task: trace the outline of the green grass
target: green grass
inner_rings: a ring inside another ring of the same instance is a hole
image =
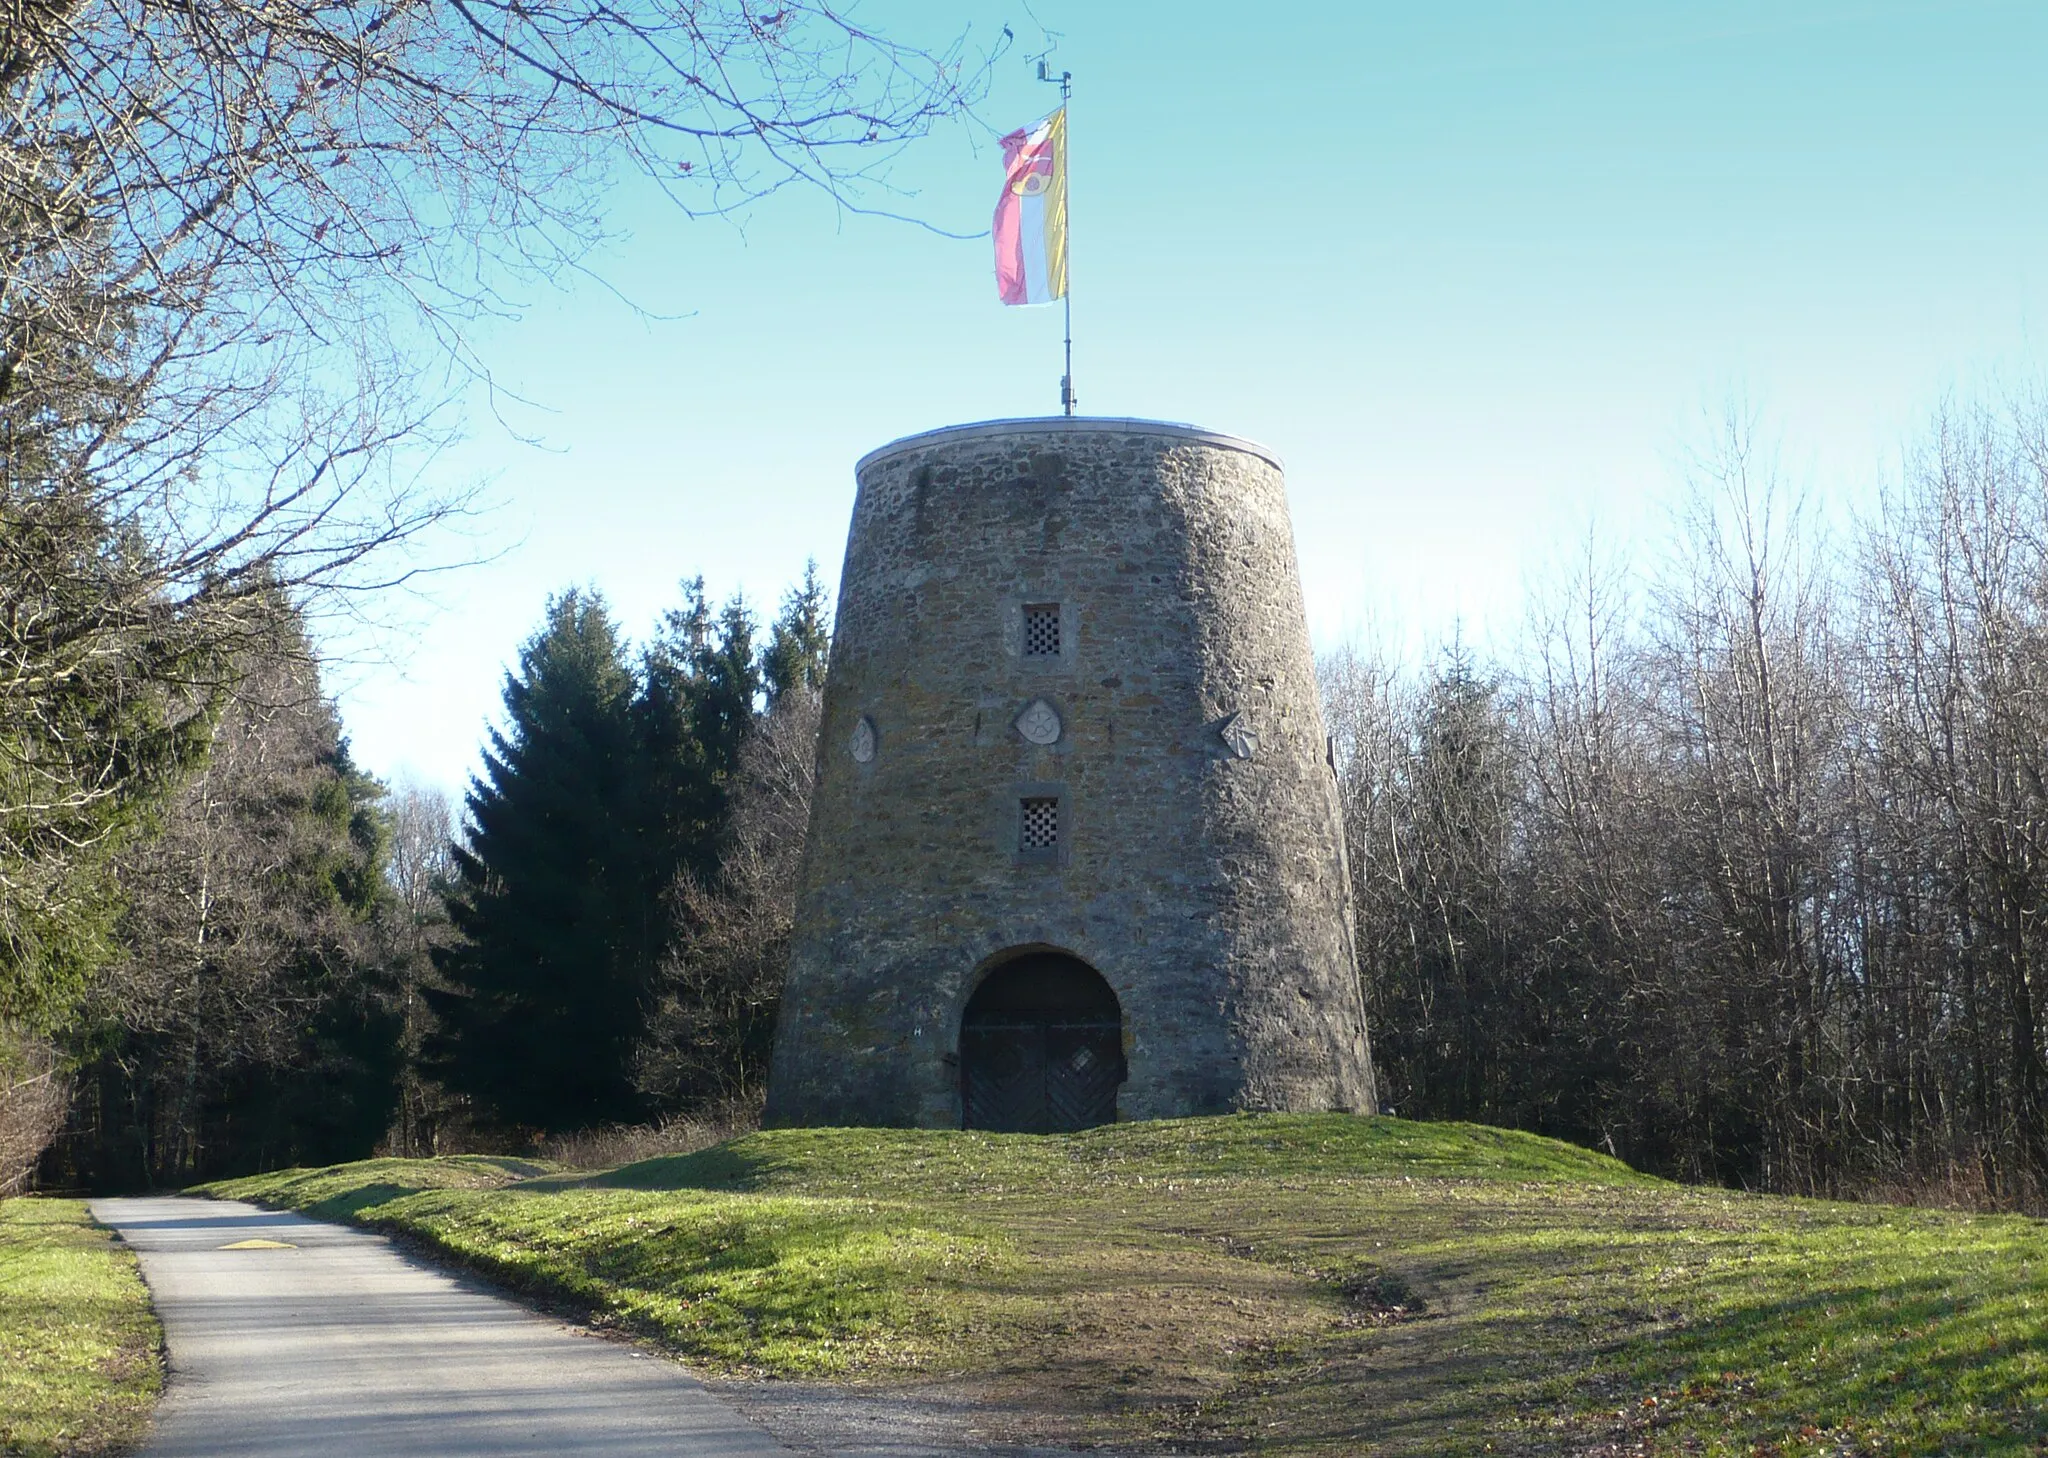
[[[199,1192],[221,1198],[252,1199],[273,1207],[301,1211],[322,1219],[348,1221],[361,1211],[425,1189],[490,1190],[555,1172],[561,1167],[540,1161],[494,1156],[463,1155],[423,1160],[382,1158],[317,1169],[296,1169],[222,1181],[200,1187]]]
[[[620,1188],[696,1188],[744,1191],[835,1192],[919,1199],[937,1190],[952,1195],[1099,1188],[1104,1179],[1271,1179],[1305,1175],[1573,1181],[1609,1185],[1663,1184],[1607,1156],[1529,1134],[1459,1123],[1430,1124],[1342,1115],[1268,1116],[1127,1123],[1056,1137],[925,1130],[791,1129],[747,1136],[698,1153],[644,1161],[582,1182]]]
[[[23,1455],[96,1455],[122,1452],[140,1438],[162,1384],[161,1334],[133,1256],[90,1220],[83,1202],[34,1198],[0,1199],[0,1452]]]
[[[1497,1129],[1342,1116],[1267,1116],[1122,1125],[1059,1138],[884,1130],[777,1130],[596,1175],[469,1161],[387,1161],[231,1182],[207,1190],[361,1221],[413,1235],[502,1280],[650,1337],[715,1370],[950,1385],[979,1399],[1018,1438],[1280,1454],[1553,1452],[2035,1454],[2048,1452],[2048,1227],[2031,1220],[1751,1197],[1668,1185],[1584,1150]]]

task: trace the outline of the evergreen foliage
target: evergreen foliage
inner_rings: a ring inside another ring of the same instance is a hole
[[[90,233],[77,199],[51,177],[10,166],[0,190],[0,232],[9,240],[0,296],[0,1033],[43,1040],[60,1029],[110,948],[111,927],[119,906],[109,858],[136,832],[206,746],[209,685],[220,663],[179,603],[163,591],[161,553],[115,508],[87,460],[86,445],[118,433],[125,367],[91,342],[124,337],[125,318],[115,289],[93,269]],[[57,150],[68,161],[79,139],[66,134]],[[29,281],[63,285],[54,298]]]
[[[380,785],[353,765],[294,614],[275,602],[277,643],[241,662],[203,763],[167,801],[158,833],[125,847],[112,862],[125,893],[114,935],[120,951],[94,983],[71,1035],[78,1087],[70,1122],[45,1164],[53,1179],[102,1188],[178,1184],[200,1177],[367,1154],[390,1122],[399,1055],[386,932],[391,896],[382,874],[387,841]]]
[[[517,1129],[559,1131],[621,1121],[730,1096],[756,1082],[772,1032],[795,859],[801,848],[827,631],[823,590],[813,567],[787,597],[764,647],[742,598],[713,607],[701,578],[684,582],[682,605],[666,614],[635,666],[600,597],[575,590],[557,598],[505,686],[506,729],[493,735],[484,774],[471,788],[466,844],[455,849],[455,885],[447,903],[454,939],[432,953],[446,987],[423,991],[441,1026],[426,1042],[428,1070],[477,1103],[480,1116]]]
[[[655,977],[656,992],[636,1070],[642,1085],[664,1109],[749,1108],[762,1094],[771,1050],[792,926],[797,877],[810,815],[828,638],[823,590],[812,563],[800,584],[787,593],[761,659],[766,702],[743,746],[731,785],[729,825],[716,873],[706,879],[681,869],[667,898],[675,923]]]
[[[771,711],[790,690],[822,693],[830,640],[829,608],[816,561],[807,561],[802,581],[785,594],[778,618],[772,626],[769,642],[762,655],[761,674]]]
[[[111,949],[109,939],[120,902],[112,876],[113,854],[148,823],[168,792],[204,753],[218,674],[213,660],[184,634],[175,613],[152,603],[131,556],[140,549],[114,536],[89,502],[72,491],[20,488],[0,482],[0,1020],[44,1037],[60,1029]]]
[[[625,1072],[638,1021],[642,990],[632,956],[643,911],[635,831],[644,820],[633,671],[603,598],[573,589],[549,601],[544,627],[527,642],[504,685],[505,727],[491,731],[482,774],[469,789],[467,843],[455,849],[457,885],[447,904],[459,941],[434,951],[434,962],[451,987],[425,994],[443,1026],[426,1048],[430,1067],[511,1125],[558,1128],[629,1119],[639,1112],[639,1098]]]
[[[141,1036],[126,1010],[81,1012],[107,968],[157,957],[126,861],[198,808],[181,797],[251,656],[296,649],[275,613],[347,593],[352,614],[375,621],[384,591],[448,561],[392,555],[475,503],[471,492],[438,493],[406,454],[443,444],[459,391],[433,388],[434,360],[467,368],[469,325],[501,311],[508,279],[561,272],[599,239],[592,200],[621,156],[660,176],[755,195],[803,180],[840,196],[871,168],[830,159],[910,141],[971,104],[987,77],[952,44],[930,54],[820,12],[770,23],[722,1],[678,19],[660,6],[577,5],[494,32],[458,6],[375,14],[349,3],[90,6],[31,0],[0,14],[0,626],[0,1152],[37,1143],[57,1080],[57,1049]],[[721,814],[716,796],[692,812],[701,866]],[[707,89],[698,76],[733,68],[765,85]],[[644,965],[662,933],[654,913],[634,954]],[[120,1076],[156,1077],[147,1057]],[[0,1186],[22,1161],[0,1154]]]
[[[684,584],[684,606],[665,614],[655,640],[643,657],[641,690],[635,713],[646,788],[642,872],[648,906],[657,906],[678,871],[706,879],[717,872],[730,810],[730,791],[742,746],[753,724],[763,679],[754,651],[754,624],[742,599],[736,597],[714,613],[700,577]],[[665,938],[659,925],[645,946],[651,958]]]

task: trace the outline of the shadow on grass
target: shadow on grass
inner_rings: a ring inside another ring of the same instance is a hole
[[[542,1162],[506,1156],[465,1155],[434,1159],[377,1158],[345,1165],[309,1169],[301,1168],[215,1181],[193,1187],[184,1193],[215,1199],[249,1201],[268,1208],[296,1211],[314,1218],[347,1221],[365,1209],[417,1193],[445,1188],[491,1189],[554,1173],[556,1168]]]
[[[1994,1413],[2029,1414],[2028,1436],[2048,1439],[2048,1411],[2041,1404],[2048,1367],[2042,1344],[2042,1322],[2027,1297],[1990,1299],[1961,1289],[1952,1271],[1885,1281],[1828,1281],[1801,1295],[1739,1301],[1640,1350],[1617,1349],[1618,1363],[1669,1388],[1731,1372],[1757,1375],[1766,1405],[1775,1392],[1801,1392],[1799,1415],[1824,1427],[1839,1416],[1921,1408],[1931,1396]]]
[[[777,1177],[795,1173],[796,1161],[764,1151],[748,1141],[716,1145],[694,1153],[656,1157],[599,1174],[560,1182],[559,1189],[575,1188],[674,1191],[693,1190],[723,1193],[752,1192],[777,1183]],[[526,1188],[545,1188],[555,1182],[545,1181]]]

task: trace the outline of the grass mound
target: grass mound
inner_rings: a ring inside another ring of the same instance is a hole
[[[560,1167],[546,1162],[498,1156],[463,1155],[428,1159],[382,1158],[314,1169],[295,1168],[271,1173],[223,1180],[200,1187],[198,1192],[222,1199],[246,1199],[328,1220],[349,1221],[365,1210],[423,1190],[491,1190],[556,1172]]]
[[[83,1201],[25,1198],[0,1200],[0,1452],[35,1458],[108,1454],[125,1450],[141,1437],[161,1384],[160,1331],[132,1255],[90,1220]]]
[[[1283,1115],[1185,1119],[1117,1124],[1057,1138],[934,1130],[782,1129],[751,1134],[697,1153],[644,1160],[580,1182],[594,1187],[824,1193],[919,1199],[935,1189],[956,1195],[1100,1188],[1107,1182],[1315,1178],[1327,1180],[1406,1178],[1575,1182],[1626,1187],[1661,1183],[1609,1157],[1540,1136],[1462,1123],[1430,1124],[1342,1115]]]
[[[504,1280],[642,1332],[715,1369],[962,1384],[1021,1439],[1280,1454],[1570,1452],[2035,1454],[2048,1449],[2048,1226],[2023,1219],[1773,1199],[1678,1187],[1554,1141],[1484,1128],[1331,1115],[1241,1117],[1122,1125],[1054,1138],[903,1130],[777,1130],[596,1175],[476,1161],[384,1161],[233,1182],[209,1189],[404,1231]]]

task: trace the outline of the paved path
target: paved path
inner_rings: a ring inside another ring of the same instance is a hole
[[[137,1250],[167,1335],[170,1381],[144,1458],[295,1458],[300,1454],[434,1458],[476,1455],[590,1455],[595,1458],[690,1455],[694,1458],[789,1458],[788,1451],[738,1416],[673,1364],[577,1331],[407,1259],[378,1235],[240,1204],[179,1197],[94,1200],[93,1212]],[[226,1249],[249,1240],[282,1242],[289,1248]]]

